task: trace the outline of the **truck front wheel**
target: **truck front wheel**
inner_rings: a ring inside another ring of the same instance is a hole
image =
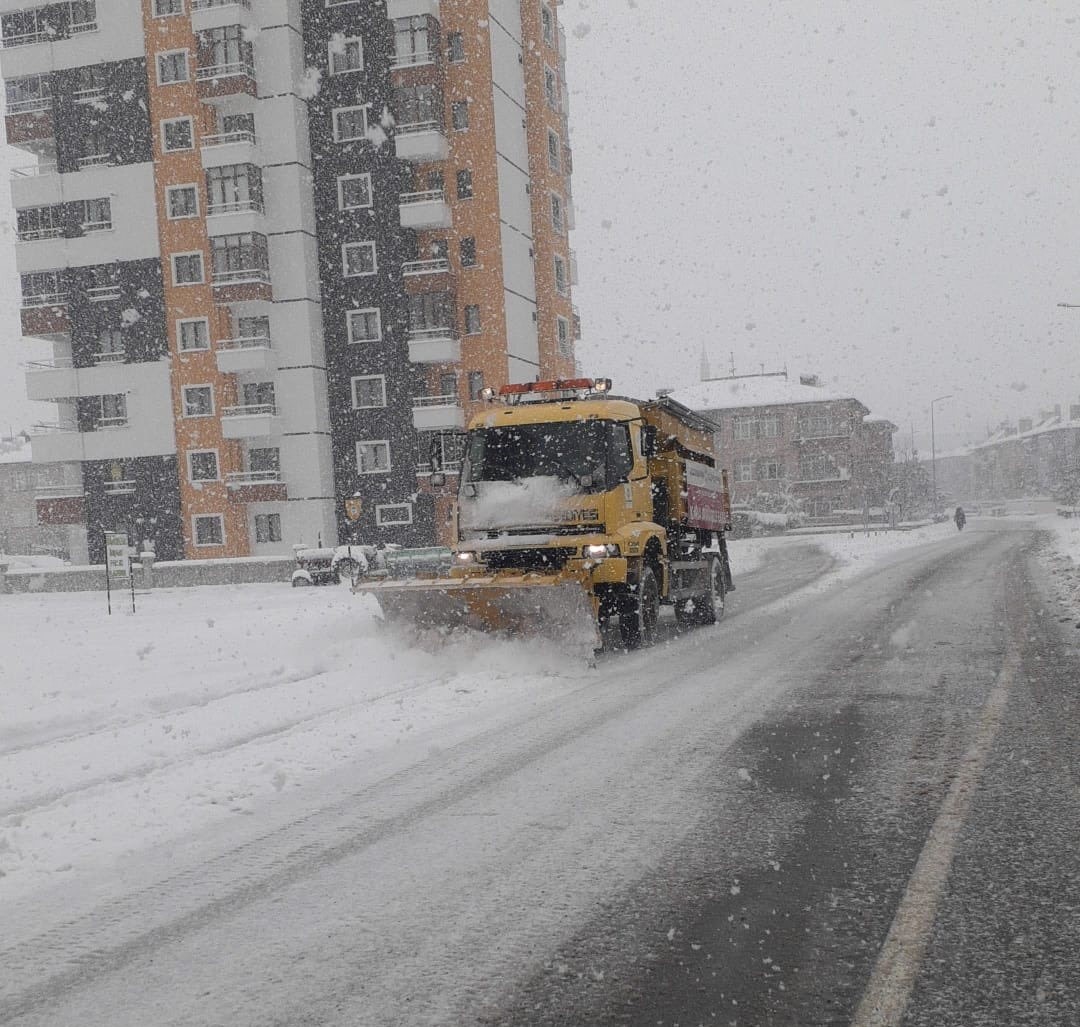
[[[655,572],[651,566],[646,565],[642,569],[636,591],[628,595],[620,611],[619,620],[620,635],[626,649],[635,649],[651,645],[655,642],[656,628],[659,616],[660,595],[658,582]]]

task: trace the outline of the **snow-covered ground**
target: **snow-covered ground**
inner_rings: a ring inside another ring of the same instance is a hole
[[[577,659],[541,644],[472,636],[442,641],[437,648],[418,646],[384,630],[373,601],[356,599],[345,587],[298,590],[275,584],[163,590],[140,596],[135,615],[120,602],[107,617],[104,596],[99,593],[0,595],[0,904],[84,875],[101,876],[133,854],[266,809],[335,770],[363,762],[385,775],[502,719],[525,704],[550,704],[587,683],[591,672]],[[741,580],[783,546],[818,546],[837,556],[837,566],[814,589],[856,575],[902,550],[935,542],[956,534],[950,523],[910,532],[748,540],[731,543],[734,574]]]

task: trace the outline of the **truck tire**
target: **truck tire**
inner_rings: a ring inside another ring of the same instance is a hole
[[[658,580],[652,567],[646,564],[642,569],[636,591],[627,596],[619,616],[619,627],[621,639],[627,649],[637,649],[654,644],[659,613],[660,597]]]
[[[726,602],[726,585],[724,568],[720,559],[713,558],[710,562],[710,568],[709,573],[711,586],[709,592],[694,599],[694,609],[695,619],[698,624],[705,625],[714,624],[722,618],[725,610]]]

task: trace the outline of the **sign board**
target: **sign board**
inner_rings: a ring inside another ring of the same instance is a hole
[[[129,543],[127,533],[106,532],[105,536],[107,572],[110,578],[129,578],[131,573]]]
[[[347,519],[352,523],[358,522],[362,514],[363,502],[361,497],[354,496],[344,499],[344,512]]]
[[[730,498],[727,493],[723,472],[691,460],[685,460],[687,513],[686,522],[689,526],[716,531],[726,530],[730,523]]]

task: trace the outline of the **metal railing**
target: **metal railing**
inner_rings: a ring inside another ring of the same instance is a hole
[[[399,205],[407,205],[437,202],[445,202],[445,191],[441,189],[399,194]]]
[[[86,290],[87,298],[92,302],[100,302],[119,299],[121,295],[121,289],[119,285],[108,285],[104,286],[92,287]]]
[[[439,466],[438,470],[444,473],[454,475],[460,474],[462,465],[462,461],[445,461]],[[424,461],[418,462],[416,470],[418,476],[429,476],[435,469],[430,461]]]
[[[61,38],[54,30],[41,30],[40,31],[13,36],[4,36],[0,42],[0,46],[5,49],[34,44]]]
[[[207,211],[207,216],[218,216],[227,214],[247,212],[264,213],[264,208],[262,202],[254,198],[245,200],[208,204]]]
[[[267,336],[251,336],[245,337],[219,340],[217,345],[220,350],[267,349],[271,349],[271,339]]]
[[[39,422],[31,426],[31,435],[64,434],[73,434],[79,431],[77,424],[69,421],[63,421],[61,422]]]
[[[443,125],[441,121],[433,120],[419,122],[398,124],[396,128],[397,135],[411,135],[432,132],[443,132]]]
[[[80,169],[88,167],[109,166],[113,165],[113,156],[110,154],[95,154],[83,156],[78,158],[77,162]]]
[[[120,415],[122,416],[106,417],[100,418],[94,422],[94,430],[105,430],[125,428],[129,426],[129,419],[127,415]]]
[[[63,229],[60,227],[54,227],[22,231],[18,233],[18,240],[22,242],[31,241],[37,241],[58,238],[63,235]]]
[[[241,143],[248,143],[254,145],[257,141],[254,133],[247,130],[241,130],[225,133],[219,133],[203,137],[201,145],[205,148],[229,145]]]
[[[239,6],[250,10],[250,0],[191,0],[190,7],[192,12],[222,7]]]
[[[10,102],[7,105],[6,111],[8,115],[37,112],[52,109],[52,96],[37,98],[27,99]]]
[[[40,162],[34,165],[27,165],[14,168],[11,169],[11,179],[24,178],[30,178],[55,174],[57,173],[57,164],[54,160],[50,162]]]
[[[199,67],[196,71],[196,77],[197,81],[203,81],[221,78],[241,76],[254,77],[254,68],[252,62],[240,61],[218,65]]]
[[[399,53],[394,55],[390,63],[391,68],[398,68],[418,66],[430,64],[434,62],[434,54],[430,50],[426,51],[416,51],[409,53]]]
[[[409,261],[402,264],[402,275],[410,276],[450,272],[450,263],[448,258],[437,258],[437,259]]]
[[[102,231],[110,231],[114,228],[111,219],[107,221],[84,222],[80,225],[84,233],[88,233]]]
[[[124,362],[127,354],[123,351],[108,351],[96,353],[93,357],[95,364],[118,363]]]
[[[413,408],[450,407],[460,406],[460,401],[457,393],[434,396],[421,396],[413,398]]]
[[[118,481],[105,481],[103,490],[106,495],[119,495],[134,494],[136,491],[136,481],[132,480],[120,480]]]
[[[54,358],[50,360],[44,360],[30,361],[25,365],[28,372],[33,373],[62,369],[71,369],[74,367],[72,358]]]
[[[222,410],[222,417],[276,416],[277,413],[276,404],[272,403],[266,404],[257,404],[226,407]]]
[[[85,496],[84,486],[80,483],[36,486],[34,490],[36,498],[44,499],[65,498],[80,498]]]
[[[21,306],[25,309],[54,306],[66,306],[69,302],[69,298],[67,292],[56,292],[54,293],[45,293],[29,296],[23,296]]]
[[[269,270],[265,268],[252,268],[223,271],[213,271],[212,276],[212,285],[217,286],[222,286],[249,283],[265,284],[269,285],[271,280]]]
[[[232,472],[226,473],[226,484],[230,487],[238,487],[252,485],[283,484],[280,470]]]
[[[433,327],[431,328],[409,328],[407,331],[407,337],[409,341],[426,341],[433,340],[454,339],[458,338],[456,332],[452,327]]]
[[[72,97],[76,103],[83,102],[90,102],[95,100],[104,98],[105,93],[104,87],[91,87],[74,91]]]

